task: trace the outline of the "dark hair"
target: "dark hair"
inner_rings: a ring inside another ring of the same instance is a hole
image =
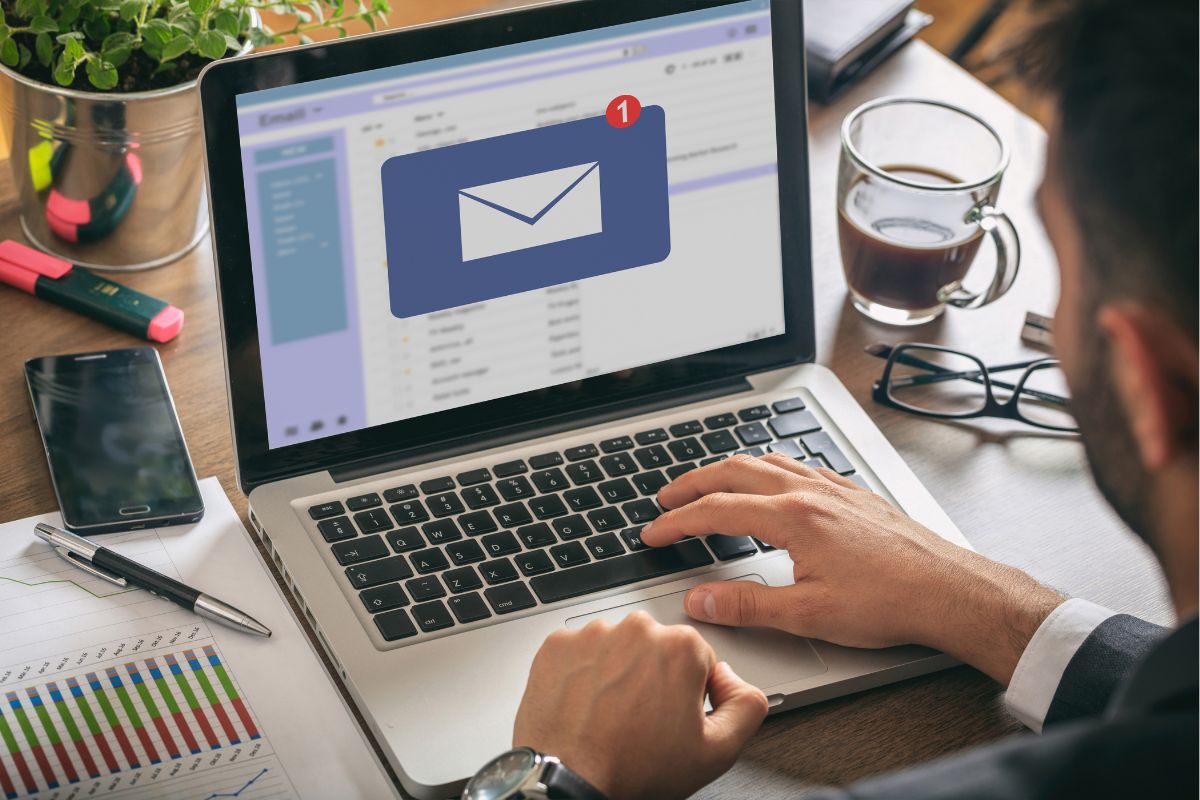
[[[1086,241],[1090,286],[1096,298],[1135,297],[1151,303],[1173,317],[1195,336],[1198,322],[1198,27],[1200,20],[1197,0],[1039,0],[1028,5],[1040,20],[1009,53],[1010,65],[1021,79],[1057,100],[1059,132],[1055,160],[1065,193]]]

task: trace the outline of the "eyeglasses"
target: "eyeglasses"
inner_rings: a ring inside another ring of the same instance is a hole
[[[1042,429],[1078,433],[1078,425],[1070,409],[1065,378],[1056,359],[1041,359],[988,366],[975,356],[935,345],[907,343],[893,347],[879,343],[865,348],[870,355],[887,359],[881,378],[873,385],[873,398],[876,402],[919,416],[942,419],[968,419],[986,417],[1013,419]],[[995,374],[1023,370],[1015,383],[994,379]]]

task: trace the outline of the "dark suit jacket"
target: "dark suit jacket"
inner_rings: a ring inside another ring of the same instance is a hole
[[[1198,656],[1197,619],[1192,619],[1168,635],[1164,629],[1124,614],[1107,619],[1091,633],[1067,666],[1050,707],[1042,736],[1026,735],[900,772],[871,779],[819,797],[870,800],[881,798],[1002,800],[1033,798],[1198,798],[1198,788]]]

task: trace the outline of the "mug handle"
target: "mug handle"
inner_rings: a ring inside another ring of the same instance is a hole
[[[996,248],[997,262],[993,279],[985,291],[978,293],[968,291],[960,281],[955,281],[941,288],[938,293],[938,301],[963,309],[976,309],[995,301],[1008,291],[1017,277],[1020,261],[1020,241],[1016,229],[1005,213],[988,204],[982,204],[973,207],[964,220],[974,222],[986,233],[992,237]]]

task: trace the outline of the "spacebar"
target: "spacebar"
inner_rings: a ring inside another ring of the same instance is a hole
[[[632,554],[599,561],[561,571],[534,577],[528,582],[543,603],[549,603],[665,575],[692,569],[714,563],[714,559],[699,539],[689,539],[668,547],[644,550]]]

